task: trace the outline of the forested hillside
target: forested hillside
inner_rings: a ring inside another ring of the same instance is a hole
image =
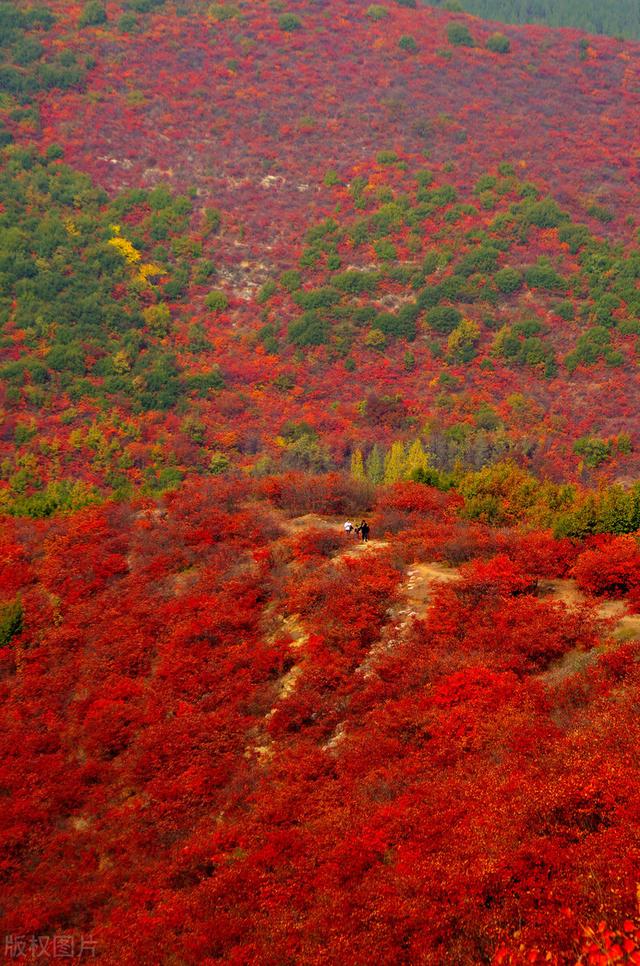
[[[631,38],[640,38],[640,10],[635,0],[607,0],[603,3],[596,0],[459,0],[434,0],[434,5],[443,7],[449,10],[464,10],[481,17],[513,24],[544,24],[554,27],[574,27],[592,33]]]
[[[46,6],[0,2],[0,934],[8,961],[59,949],[112,966],[518,965],[591,966],[640,962],[638,694],[640,658],[640,162],[640,44],[578,31],[500,24],[406,0],[239,0],[230,3],[51,0]],[[344,530],[345,520],[371,525],[370,542]]]

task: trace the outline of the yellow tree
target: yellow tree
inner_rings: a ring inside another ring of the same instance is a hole
[[[377,485],[383,481],[384,475],[384,469],[383,460],[378,446],[374,445],[369,454],[366,461],[366,477],[372,484]]]
[[[462,319],[458,326],[452,331],[448,339],[447,345],[449,359],[456,361],[469,361],[473,355],[474,347],[480,336],[480,329],[478,324],[472,320],[466,319]]]
[[[413,474],[418,471],[422,471],[427,469],[429,465],[429,454],[425,452],[422,443],[420,439],[416,439],[409,449],[406,458],[404,472],[406,478],[412,478]]]
[[[395,441],[386,456],[384,462],[384,484],[390,485],[403,479],[405,474],[405,446],[401,441]]]
[[[357,480],[361,482],[366,482],[366,477],[363,457],[361,449],[357,449],[352,453],[351,460],[351,475]]]

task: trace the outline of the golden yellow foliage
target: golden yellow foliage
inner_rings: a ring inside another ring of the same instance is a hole
[[[70,237],[76,237],[80,235],[80,232],[71,218],[65,218],[63,222],[65,229]]]
[[[125,259],[130,264],[134,264],[141,260],[141,255],[129,240],[121,236],[121,230],[119,225],[112,225],[111,227],[114,233],[114,237],[110,238],[108,243],[118,251]]]

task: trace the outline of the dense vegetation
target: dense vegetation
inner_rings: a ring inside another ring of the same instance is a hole
[[[591,593],[637,596],[640,553],[634,538],[599,538],[588,545],[457,521],[458,497],[418,484],[396,484],[376,496],[371,524],[387,543],[349,556],[338,528],[289,517],[310,511],[352,514],[366,506],[367,490],[337,476],[287,475],[248,485],[246,480],[192,481],[159,503],[112,504],[43,523],[6,521],[2,529],[0,585],[7,604],[0,615],[1,781],[7,791],[3,833],[2,930],[94,934],[104,963],[153,963],[167,944],[183,963],[384,962],[602,963],[601,948],[613,950],[609,963],[633,962],[640,946],[633,918],[637,873],[638,639],[618,634],[588,599],[577,610],[548,594],[550,585],[574,580]],[[405,597],[415,558],[459,567],[458,580],[432,585],[430,607]]]
[[[640,11],[635,0],[609,0],[602,2],[595,0],[459,0],[433,0],[434,4],[450,10],[464,10],[484,18],[516,24],[544,24],[554,27],[575,27],[591,33],[632,38],[640,38]]]
[[[104,964],[483,963],[616,964],[638,962],[638,660],[640,656],[640,424],[636,405],[640,350],[639,155],[632,136],[640,105],[640,47],[614,39],[493,23],[409,0],[180,3],[50,0],[47,7],[0,2],[0,933],[9,937],[94,936]],[[366,546],[344,537],[343,520],[369,518],[374,539]]]

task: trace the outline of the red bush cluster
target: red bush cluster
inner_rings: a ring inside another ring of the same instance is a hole
[[[609,596],[621,596],[640,587],[640,550],[636,536],[629,535],[609,538],[599,538],[594,545],[579,555],[573,565],[572,572],[580,588],[590,594]]]
[[[4,522],[0,608],[20,598],[24,621],[2,649],[0,688],[3,881],[2,932],[93,933],[105,963],[153,962],[168,945],[187,963],[242,962],[475,961],[518,962],[520,947],[559,964],[579,942],[581,924],[633,914],[637,863],[637,646],[634,642],[593,655],[605,631],[594,618],[536,596],[535,581],[567,566],[567,544],[546,536],[500,534],[511,555],[490,553],[463,567],[461,579],[432,590],[423,611],[412,613],[406,594],[405,530],[388,539],[388,546],[341,555],[341,521],[304,532],[304,520],[291,525],[264,495],[249,495],[245,483],[216,482],[186,487],[160,505],[104,506],[46,523]],[[447,498],[408,486],[383,494],[381,505],[407,513],[413,529],[432,532],[432,548],[441,557],[449,540]],[[292,484],[288,479],[264,484],[270,498]]]

